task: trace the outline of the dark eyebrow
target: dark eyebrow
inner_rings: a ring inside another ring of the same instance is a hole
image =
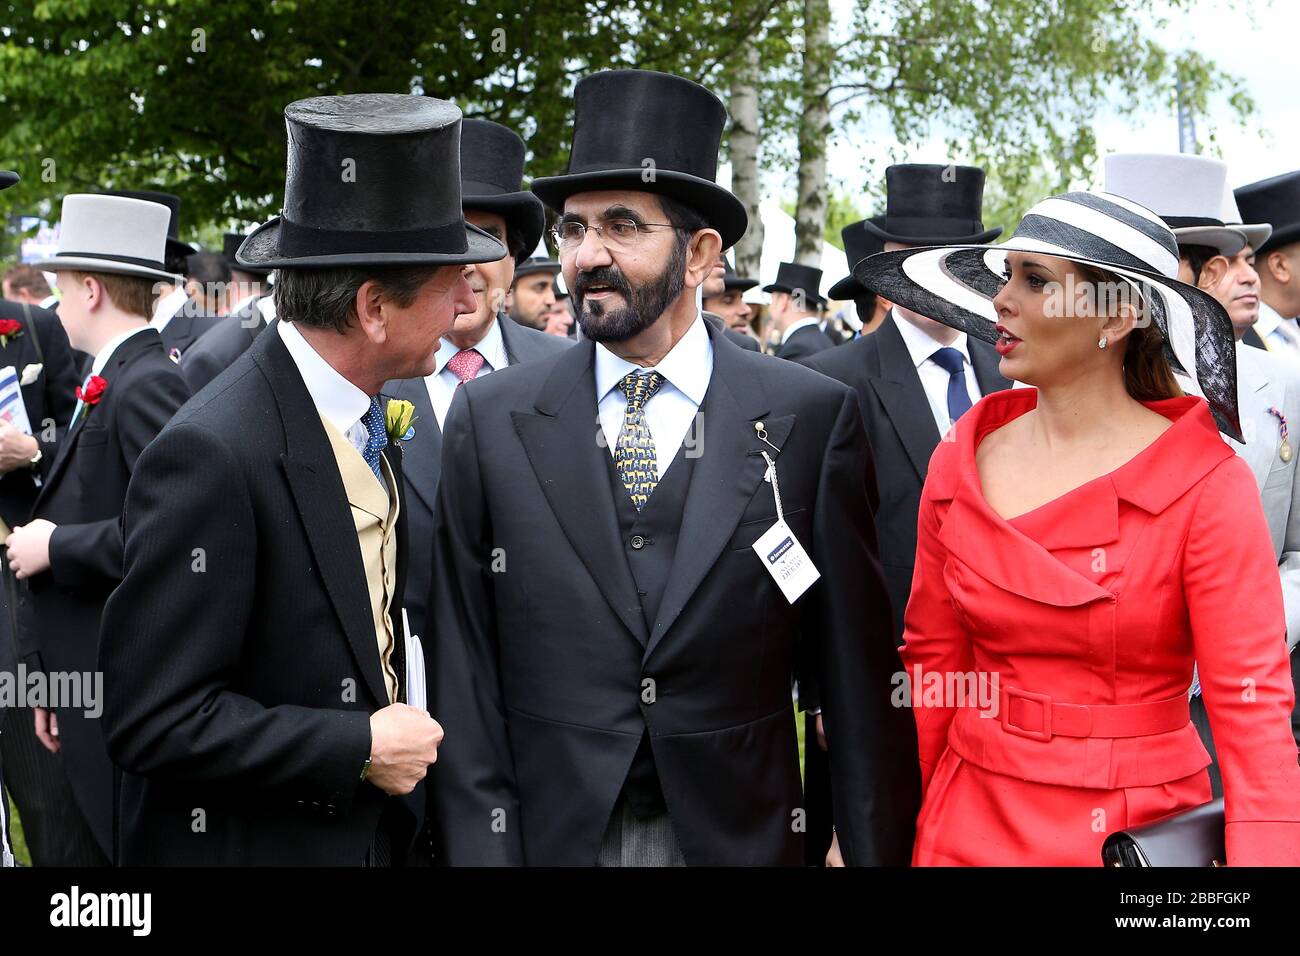
[[[498,226],[494,224],[492,225],[480,227],[495,238],[499,239],[503,238],[502,229]]]
[[[605,209],[602,218],[607,219],[630,219],[640,224],[645,222],[644,218],[636,211],[623,205],[614,205]]]
[[[1056,274],[1053,270],[1041,263],[1031,260],[1026,260],[1021,262],[1022,268],[1038,268],[1054,276]]]

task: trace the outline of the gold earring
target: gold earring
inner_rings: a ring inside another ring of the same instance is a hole
[[[1102,336],[1098,343],[1098,349],[1104,349],[1108,346],[1108,341],[1106,337]]]

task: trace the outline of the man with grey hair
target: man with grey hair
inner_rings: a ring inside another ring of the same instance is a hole
[[[104,733],[111,753],[124,772],[119,801],[119,863],[130,864],[402,865],[428,862],[427,843],[420,839],[424,778],[437,753],[443,730],[425,709],[422,652],[402,634],[406,531],[399,442],[411,432],[410,412],[378,397],[384,381],[431,374],[440,337],[476,303],[463,267],[504,257],[503,244],[462,219],[458,169],[459,109],[433,97],[361,94],[303,100],[286,108],[290,151],[283,214],[253,232],[238,250],[240,264],[277,269],[277,322],[185,408],[143,456],[125,508],[125,577],[106,610],[100,645],[105,684]]]

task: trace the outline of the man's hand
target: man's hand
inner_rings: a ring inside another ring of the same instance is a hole
[[[39,444],[35,438],[22,432],[6,420],[0,419],[0,472],[7,473],[16,469],[28,467],[39,449]]]
[[[19,580],[47,571],[50,567],[49,548],[50,537],[57,526],[46,519],[35,519],[27,524],[14,529],[4,543],[7,549],[9,566]]]
[[[371,764],[366,779],[384,792],[393,795],[410,793],[426,775],[428,766],[436,762],[438,747],[444,736],[442,727],[424,711],[403,703],[395,703],[381,709],[370,717],[372,741]]]
[[[828,743],[825,734],[823,718],[820,713],[816,715],[815,724],[816,735],[819,748],[824,752],[828,751]]]
[[[57,717],[55,713],[44,708],[36,707],[34,711],[35,717],[35,733],[41,744],[50,752],[57,754],[60,749],[59,734]]]
[[[833,838],[825,860],[825,867],[846,867],[838,846],[838,838],[837,834],[833,834]]]

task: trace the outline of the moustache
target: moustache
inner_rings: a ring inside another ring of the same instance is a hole
[[[619,294],[626,300],[630,299],[630,289],[625,279],[618,270],[608,267],[604,267],[586,272],[580,272],[575,276],[574,291],[578,296],[582,296],[593,287],[606,287]]]

